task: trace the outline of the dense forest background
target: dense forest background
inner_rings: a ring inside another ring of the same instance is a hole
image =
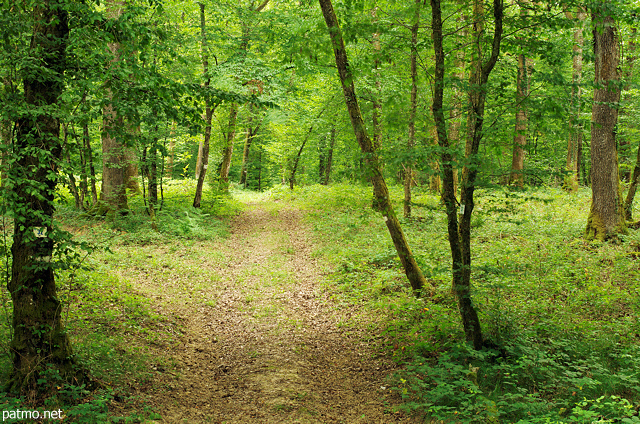
[[[640,380],[638,373],[638,208],[634,202],[640,171],[637,51],[637,4],[628,2],[432,1],[217,1],[211,2],[137,1],[2,0],[0,69],[1,205],[4,232],[3,349],[7,382],[1,404],[90,404],[78,419],[94,416],[115,395],[94,382],[99,364],[75,356],[62,312],[72,300],[56,293],[98,270],[87,257],[105,258],[104,243],[86,235],[86,228],[104,238],[108,228],[120,231],[107,244],[116,250],[131,243],[146,246],[184,239],[222,238],[220,224],[241,212],[243,197],[276,200],[307,210],[323,254],[333,266],[331,286],[348,304],[367,304],[363,316],[382,308],[386,318],[369,322],[384,352],[405,364],[392,383],[406,413],[436,422],[639,422]],[[83,389],[52,396],[64,384]]]

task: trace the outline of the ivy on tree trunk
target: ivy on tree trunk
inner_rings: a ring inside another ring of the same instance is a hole
[[[57,297],[54,273],[54,243],[57,233],[53,228],[54,194],[58,180],[57,165],[61,159],[60,124],[56,110],[64,88],[63,74],[66,68],[66,48],[69,31],[65,3],[57,0],[40,0],[33,7],[34,24],[30,47],[31,63],[39,64],[23,69],[24,95],[29,111],[17,120],[17,130],[14,149],[15,163],[10,170],[11,188],[7,194],[13,207],[14,225],[11,278],[8,285],[13,304],[13,336],[10,345],[13,368],[8,383],[8,391],[34,394],[43,389],[51,389],[38,383],[46,370],[57,370],[63,379],[70,382],[84,379],[81,372],[75,368],[70,340],[61,323],[61,304]]]

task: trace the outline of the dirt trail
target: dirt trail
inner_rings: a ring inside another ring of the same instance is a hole
[[[321,268],[313,257],[309,234],[302,221],[302,212],[285,208],[278,209],[255,203],[233,220],[229,239],[195,246],[194,250],[202,259],[192,264],[194,277],[201,271],[208,279],[186,290],[178,290],[179,282],[163,280],[157,276],[139,279],[162,307],[184,318],[183,344],[173,347],[169,353],[175,359],[176,369],[163,374],[146,396],[164,423],[389,423],[413,422],[401,413],[393,413],[390,406],[398,402],[385,386],[385,377],[392,372],[395,364],[383,358],[374,359],[375,352],[360,340],[359,330],[339,325],[349,315],[349,310],[339,310],[320,288]]]

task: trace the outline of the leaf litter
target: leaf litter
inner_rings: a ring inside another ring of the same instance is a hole
[[[131,279],[134,288],[148,295],[162,314],[177,316],[184,325],[179,343],[167,344],[158,349],[158,355],[170,358],[174,369],[160,368],[152,384],[139,389],[137,394],[161,416],[155,423],[258,423],[412,423],[413,419],[392,409],[401,399],[386,388],[385,378],[399,367],[396,363],[377,353],[375,347],[365,342],[365,327],[339,325],[350,315],[350,310],[338,306],[322,287],[323,267],[312,254],[311,234],[303,222],[303,212],[283,206],[277,210],[256,201],[230,222],[231,235],[226,239],[196,243],[179,249],[169,246],[146,246],[148,258],[162,258],[162,265],[120,268],[121,277]]]

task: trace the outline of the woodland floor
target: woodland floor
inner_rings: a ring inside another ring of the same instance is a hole
[[[385,379],[398,366],[364,341],[364,328],[343,325],[350,311],[338,307],[321,284],[324,277],[323,265],[314,257],[311,233],[303,221],[303,213],[283,205],[263,202],[247,204],[245,211],[231,220],[229,237],[178,248],[170,246],[146,246],[144,254],[154,266],[123,267],[121,277],[131,281],[134,289],[150,298],[158,312],[166,316],[174,316],[183,326],[179,343],[159,345],[157,354],[169,358],[169,366],[158,365],[158,372],[150,384],[137,390],[143,402],[163,417],[157,423],[407,423],[413,420],[391,408],[399,402],[398,396],[388,390]],[[140,247],[122,246],[117,248],[123,256],[140,254]]]

